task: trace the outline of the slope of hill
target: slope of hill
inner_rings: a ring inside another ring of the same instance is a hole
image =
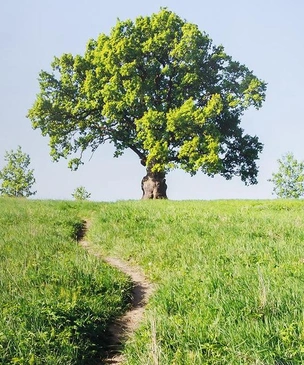
[[[0,364],[9,364],[93,364],[95,358],[100,358],[106,347],[106,338],[105,333],[109,323],[126,309],[131,291],[131,282],[126,276],[89,254],[77,244],[77,237],[82,227],[81,215],[88,215],[87,205],[68,202],[55,202],[7,199],[0,198],[0,205]],[[88,207],[93,210],[93,203]]]
[[[105,253],[120,257],[142,267],[148,276],[158,288],[150,303],[145,322],[125,350],[128,359],[127,364],[222,364],[304,364],[304,324],[303,320],[304,276],[304,201],[272,201],[198,201],[176,202],[171,201],[121,202],[100,207],[89,235],[91,241],[100,246]]]
[[[0,309],[0,364],[88,364],[103,348],[105,330],[113,318],[125,310],[130,295],[131,283],[127,278],[86,252],[74,242],[84,218],[90,218],[92,223],[87,235],[90,244],[104,256],[117,257],[141,268],[156,287],[141,325],[124,347],[125,363],[130,365],[167,364],[185,365],[190,364],[302,364],[304,360],[304,323],[303,319],[304,277],[304,201],[298,201],[133,201],[110,203],[49,202],[0,199]]]

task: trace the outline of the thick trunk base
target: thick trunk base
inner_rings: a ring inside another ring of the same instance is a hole
[[[142,179],[141,186],[143,193],[142,199],[167,199],[166,191],[167,189],[166,181],[164,173],[154,173],[150,172]]]

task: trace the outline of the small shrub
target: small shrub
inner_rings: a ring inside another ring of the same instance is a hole
[[[75,189],[72,195],[74,198],[74,199],[79,201],[88,200],[91,196],[91,194],[84,188],[86,187],[80,186]]]

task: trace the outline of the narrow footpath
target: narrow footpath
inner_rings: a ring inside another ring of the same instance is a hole
[[[123,345],[136,329],[142,320],[145,308],[154,289],[152,284],[148,281],[140,268],[133,267],[121,259],[112,257],[103,257],[99,250],[85,239],[85,234],[89,228],[89,222],[85,222],[85,223],[79,244],[91,254],[119,270],[130,277],[133,283],[131,308],[121,317],[111,324],[108,330],[108,338],[109,344],[107,357],[103,360],[103,364],[123,364],[124,358],[121,352]]]

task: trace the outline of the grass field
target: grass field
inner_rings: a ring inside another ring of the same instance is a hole
[[[135,201],[111,203],[90,203],[22,201],[0,199],[0,260],[0,302],[2,310],[0,321],[0,363],[41,364],[87,364],[90,357],[102,347],[102,334],[108,320],[123,309],[129,292],[130,283],[121,275],[89,256],[75,242],[75,231],[83,218],[89,218],[93,221],[87,237],[103,254],[120,257],[135,265],[142,267],[149,279],[156,284],[157,289],[149,304],[144,322],[125,347],[126,365],[244,364],[289,365],[304,364],[304,201],[189,201],[185,202],[163,201]]]
[[[81,216],[89,215],[88,205],[64,202],[44,202],[25,200],[1,199],[0,203],[0,364],[56,364],[60,365],[73,364],[94,364],[94,357],[100,357],[105,345],[105,330],[110,320],[125,310],[131,285],[126,277],[85,252],[75,241],[82,225]]]
[[[158,201],[154,202],[124,202],[104,206],[96,216],[90,235],[91,240],[102,247],[104,251],[131,261],[143,267],[150,279],[158,284],[158,289],[150,305],[145,323],[127,346],[128,364],[304,364],[304,205],[302,201],[245,201],[185,202]]]

